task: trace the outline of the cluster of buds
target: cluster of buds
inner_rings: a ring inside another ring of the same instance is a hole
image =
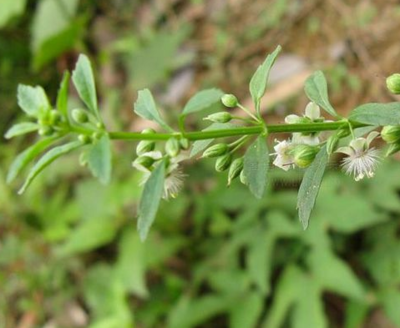
[[[58,111],[54,109],[47,109],[40,111],[38,117],[37,122],[39,125],[38,134],[42,136],[50,136],[64,128],[65,120],[65,119],[62,114]]]
[[[74,109],[71,113],[71,117],[74,123],[78,125],[78,126],[87,127],[93,130],[97,130],[103,128],[103,124],[95,119],[88,111],[81,109]],[[98,131],[93,131],[91,135],[85,134],[79,134],[78,139],[84,144],[90,144],[95,142],[101,138],[102,133]]]

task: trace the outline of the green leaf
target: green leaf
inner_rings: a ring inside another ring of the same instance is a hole
[[[388,317],[396,326],[400,326],[400,314],[399,310],[400,298],[400,292],[394,287],[390,289],[388,289],[380,293],[379,297],[384,311]]]
[[[224,93],[221,90],[213,88],[214,89],[209,89],[201,91],[196,94],[188,101],[183,110],[182,115],[186,115],[201,111],[207,109],[213,105],[220,102],[222,97]]]
[[[107,134],[105,134],[92,145],[88,151],[87,156],[88,166],[92,173],[94,177],[98,178],[99,181],[103,184],[108,184],[111,178],[112,164],[112,160],[111,145],[110,140]]]
[[[327,82],[324,75],[322,71],[317,71],[307,78],[304,89],[306,94],[310,100],[322,107],[327,112],[331,115],[335,117],[339,117],[335,110],[330,103],[328,97],[328,93]]]
[[[35,123],[27,122],[22,123],[16,124],[13,126],[6,132],[5,137],[6,139],[10,139],[16,136],[22,135],[27,133],[35,131],[39,129],[39,125]]]
[[[42,87],[38,86],[34,87],[19,84],[18,87],[17,96],[18,100],[18,104],[23,111],[29,116],[33,117],[37,117],[40,110],[49,109],[50,105],[45,92]]]
[[[244,161],[244,173],[243,173],[247,180],[247,184],[250,190],[254,195],[257,198],[261,199],[264,193],[266,185],[268,169],[269,169],[269,154],[268,149],[266,143],[265,137],[259,136],[252,145],[250,145],[245,154]]]
[[[258,319],[261,314],[263,309],[263,305],[264,301],[262,295],[254,291],[244,296],[239,303],[236,303],[230,312],[229,321],[230,321],[229,328],[252,328],[256,327]]]
[[[143,243],[141,243],[137,232],[132,228],[128,228],[123,234],[118,245],[118,258],[115,269],[117,277],[121,280],[122,284],[126,290],[142,298],[148,297],[148,291],[146,285],[146,267],[145,247]]]
[[[304,175],[299,191],[298,195],[297,206],[299,214],[299,218],[305,230],[308,226],[310,216],[315,204],[316,200],[328,160],[329,156],[326,151],[326,146],[321,148],[313,162],[307,169]]]
[[[10,20],[17,16],[18,16],[24,12],[26,4],[26,0],[2,0],[0,14],[0,29],[8,24]]]
[[[144,241],[147,236],[151,226],[154,222],[164,189],[165,169],[165,162],[163,159],[156,167],[152,172],[150,176],[146,182],[144,186],[143,192],[139,204],[139,216],[137,226],[141,240]]]
[[[98,108],[94,77],[90,61],[87,56],[81,54],[78,59],[75,69],[72,74],[72,79],[81,99],[97,118],[100,120],[100,116]]]
[[[269,54],[265,60],[262,65],[259,66],[251,79],[249,86],[250,92],[254,103],[258,111],[260,104],[261,98],[264,96],[266,89],[270,71],[278,55],[282,48],[278,46],[273,53]]]
[[[348,118],[349,120],[354,121],[361,123],[373,125],[377,126],[394,125],[400,125],[400,102],[394,102],[392,103],[383,104],[377,103],[372,103],[366,104],[359,106],[353,110],[350,114]]]
[[[74,141],[64,145],[55,147],[41,157],[31,170],[24,184],[21,188],[18,193],[22,194],[36,177],[39,173],[43,171],[46,167],[58,158],[82,146],[82,143],[79,141]]]
[[[66,117],[68,117],[68,97],[69,85],[70,73],[66,70],[63,75],[63,78],[58,91],[56,103],[57,109]]]
[[[7,183],[11,183],[22,170],[38,155],[52,144],[57,138],[53,137],[54,138],[48,138],[39,140],[39,141],[21,153],[15,158],[10,166],[7,177]]]
[[[173,131],[173,129],[167,125],[160,115],[158,111],[153,97],[149,89],[145,89],[138,92],[138,97],[134,105],[134,112],[141,117],[148,120],[153,121],[157,123],[162,127],[168,131]]]
[[[191,150],[190,157],[193,157],[200,153],[208,147],[214,140],[215,139],[207,139],[203,140],[199,140],[194,142]],[[240,126],[228,123],[214,123],[201,131],[212,131],[217,130],[232,129]]]

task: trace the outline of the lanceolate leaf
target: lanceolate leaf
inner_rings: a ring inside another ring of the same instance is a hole
[[[67,71],[65,71],[62,81],[60,85],[57,97],[57,109],[66,117],[67,117],[68,105],[68,95],[69,85],[70,73]]]
[[[326,151],[326,147],[325,146],[321,148],[313,162],[307,169],[305,173],[299,190],[298,197],[297,206],[299,214],[299,218],[305,230],[308,227],[309,219],[317,197],[328,160],[329,156]]]
[[[72,79],[81,99],[97,118],[100,120],[100,115],[98,110],[95,83],[92,69],[91,64],[87,56],[81,54],[78,59],[75,69],[72,74]]]
[[[153,97],[149,89],[145,89],[138,92],[138,97],[134,105],[134,112],[141,117],[145,119],[153,121],[157,123],[165,129],[169,131],[173,131],[172,127],[169,127],[160,115],[158,111]]]
[[[394,102],[392,103],[383,104],[375,103],[371,103],[362,105],[356,108],[351,112],[349,116],[349,120],[354,121],[361,123],[373,125],[377,126],[394,125],[400,125],[400,102]]]
[[[330,103],[328,97],[328,93],[327,82],[324,75],[322,71],[317,71],[307,78],[304,89],[309,99],[323,108],[327,112],[331,115],[335,117],[339,117],[335,110]]]
[[[23,111],[29,116],[33,117],[37,117],[40,110],[46,109],[50,107],[47,97],[43,88],[39,86],[33,87],[19,84],[18,89],[17,96],[18,100],[18,104]]]
[[[140,237],[143,242],[146,238],[152,224],[153,224],[163,193],[164,188],[165,170],[165,162],[163,159],[156,167],[152,172],[150,176],[144,186],[143,192],[139,204],[139,216],[137,225]]]
[[[221,90],[213,88],[214,89],[209,89],[201,91],[194,95],[188,102],[185,106],[182,113],[184,115],[186,115],[204,110],[215,104],[220,102],[222,97],[224,93]]]
[[[109,183],[111,177],[112,163],[112,157],[110,140],[108,135],[104,134],[101,138],[92,145],[88,152],[87,157],[88,165],[93,175],[103,184]]]
[[[268,149],[266,143],[265,137],[259,136],[251,146],[247,150],[245,154],[244,161],[244,174],[247,180],[247,183],[250,190],[259,200],[263,196],[265,189],[267,177],[267,173],[269,166],[269,156]]]
[[[13,137],[21,135],[38,130],[39,126],[38,124],[29,122],[26,122],[22,123],[16,124],[13,126],[6,132],[5,137],[7,139],[13,138]]]
[[[260,65],[254,74],[250,82],[249,88],[253,101],[258,109],[259,108],[260,100],[264,95],[266,90],[269,74],[272,67],[278,55],[282,48],[278,46],[273,53],[269,54],[262,65]]]
[[[52,149],[40,158],[38,162],[34,166],[31,170],[24,184],[21,188],[18,193],[22,194],[36,177],[39,173],[43,171],[46,167],[54,161],[61,156],[70,152],[73,150],[78,148],[82,146],[82,143],[79,141],[74,141],[61,146],[58,146]]]
[[[55,137],[50,138],[42,139],[18,155],[13,161],[9,169],[7,177],[7,183],[11,183],[22,170],[38,155],[52,144],[52,143],[58,139]]]

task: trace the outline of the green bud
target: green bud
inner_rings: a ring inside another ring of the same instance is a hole
[[[98,129],[103,129],[105,127],[103,123],[102,122],[98,122],[97,121],[96,126]]]
[[[155,142],[153,141],[147,140],[143,140],[139,142],[136,148],[136,154],[139,156],[147,152],[153,151],[155,148]]]
[[[336,134],[328,138],[327,143],[327,145],[326,150],[329,155],[333,153],[336,149],[340,139]]]
[[[229,167],[232,162],[232,155],[229,153],[226,154],[221,156],[217,158],[215,165],[215,170],[218,172],[222,172],[229,168]]]
[[[48,126],[43,126],[38,130],[38,134],[41,136],[50,136],[54,133],[54,129],[52,127]]]
[[[244,173],[244,170],[242,170],[240,174],[240,182],[245,185],[248,185],[248,180]]]
[[[92,140],[95,141],[100,140],[103,135],[101,132],[93,132],[91,136]]]
[[[152,158],[148,156],[141,156],[137,158],[136,158],[133,164],[133,166],[142,166],[146,168],[150,168],[153,164],[155,160]]]
[[[52,125],[56,125],[60,122],[62,121],[62,117],[61,113],[56,110],[51,110],[50,113],[50,124]]]
[[[72,118],[76,123],[83,124],[88,122],[89,121],[89,117],[87,113],[83,110],[79,109],[74,109],[71,114]]]
[[[386,152],[385,156],[387,157],[392,155],[398,152],[399,150],[400,152],[400,143],[393,143],[392,145],[391,143],[387,151]]]
[[[393,143],[395,143],[400,140],[400,126],[385,126],[381,131],[381,136],[384,141],[390,144]]]
[[[205,118],[204,119],[204,120],[208,120],[215,123],[226,123],[232,120],[232,116],[230,113],[226,112],[219,112],[210,115]]]
[[[85,134],[81,134],[78,136],[78,140],[81,141],[82,144],[87,144],[91,143],[92,140],[90,136]]]
[[[183,139],[179,139],[181,140],[179,141],[181,149],[185,150],[189,149],[190,145],[190,141],[186,138],[181,138]]]
[[[171,157],[175,157],[179,154],[180,150],[180,144],[178,139],[174,138],[170,138],[166,143],[165,146],[165,150],[167,154]]]
[[[387,87],[390,92],[394,94],[400,94],[400,74],[398,73],[394,74],[390,75],[392,76],[387,77],[386,82]]]
[[[219,143],[210,147],[206,150],[204,152],[202,157],[204,158],[208,158],[217,157],[223,155],[228,152],[229,148],[229,147],[227,144],[223,143]]]
[[[238,177],[241,173],[243,169],[244,162],[244,158],[242,157],[234,160],[230,166],[228,176],[228,187],[231,183],[231,181]]]
[[[227,108],[232,108],[237,106],[238,104],[238,99],[232,94],[226,94],[222,96],[221,100],[224,106],[229,107]]]
[[[308,145],[304,144],[300,144],[302,145],[297,145],[292,151],[293,156],[294,160],[294,163],[301,168],[305,168],[309,166],[313,161],[318,151],[318,147]]]
[[[86,167],[88,165],[87,152],[82,152],[79,157],[79,164],[84,167]]]
[[[141,131],[143,132],[140,133],[145,134],[153,134],[157,132],[153,129],[151,128],[147,128]]]

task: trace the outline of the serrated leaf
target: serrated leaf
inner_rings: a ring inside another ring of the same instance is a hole
[[[58,138],[54,137],[52,138],[48,138],[40,140],[36,143],[21,153],[15,158],[10,166],[7,177],[7,183],[11,183],[22,170],[38,155],[52,144]]]
[[[75,69],[72,74],[72,79],[75,86],[81,99],[97,118],[100,120],[100,116],[98,108],[95,84],[93,73],[90,61],[86,55],[81,54],[78,59]]]
[[[5,137],[6,139],[10,139],[14,137],[35,131],[39,129],[39,125],[35,123],[28,122],[24,122],[22,123],[18,123],[13,126],[6,132]]]
[[[194,142],[191,150],[190,157],[193,157],[200,153],[210,145],[214,140],[215,139],[206,139],[202,140],[199,140]],[[228,123],[214,123],[201,131],[211,131],[218,130],[231,129],[237,127],[241,127],[236,125]]]
[[[70,73],[66,70],[63,75],[63,78],[58,91],[56,103],[57,109],[66,117],[68,117],[68,97],[69,85]]]
[[[24,184],[21,188],[18,193],[20,194],[24,193],[24,192],[31,183],[37,176],[41,172],[50,164],[58,158],[82,146],[82,143],[79,141],[74,141],[64,145],[55,147],[45,154],[39,160],[30,171],[28,176]]]
[[[154,222],[164,189],[165,169],[165,162],[163,159],[156,167],[152,172],[150,176],[146,182],[144,186],[143,192],[139,204],[139,216],[137,226],[141,240],[144,241],[147,236],[151,226]]]
[[[157,123],[161,126],[168,131],[173,131],[172,127],[169,127],[160,115],[158,111],[153,97],[149,89],[145,89],[138,92],[138,97],[134,105],[134,112],[138,115],[143,118]]]
[[[267,174],[269,167],[269,154],[268,149],[266,143],[265,137],[259,136],[254,142],[247,150],[244,157],[244,164],[243,173],[247,180],[247,184],[250,190],[256,198],[261,199],[264,193],[266,185],[267,179]]]
[[[182,115],[186,115],[205,110],[216,103],[219,103],[224,93],[221,90],[213,88],[214,89],[209,89],[201,91],[196,94],[188,101],[183,110]]]
[[[327,112],[331,115],[335,117],[339,117],[335,110],[329,102],[327,82],[324,75],[322,71],[317,71],[307,78],[304,89],[306,94],[310,100],[320,106]]]
[[[349,120],[354,121],[361,123],[373,125],[377,126],[396,125],[400,125],[400,102],[394,102],[392,103],[383,104],[377,103],[372,103],[366,104],[359,106],[353,110],[350,114],[348,118]]]
[[[252,77],[249,85],[250,93],[252,97],[254,103],[258,111],[260,103],[261,98],[264,96],[266,89],[270,71],[278,55],[282,48],[278,46],[273,53],[269,54],[263,63],[263,64],[258,67],[256,71]]]
[[[308,226],[309,220],[312,210],[313,210],[320,187],[325,170],[328,162],[329,156],[326,151],[326,145],[320,149],[313,162],[307,169],[304,175],[298,194],[297,206],[299,218],[305,230]]]
[[[18,104],[23,111],[29,116],[33,117],[37,117],[39,115],[39,111],[46,109],[50,107],[50,105],[45,92],[42,87],[38,86],[34,87],[19,84],[18,87],[17,96],[18,100]]]
[[[104,134],[101,138],[92,145],[88,151],[87,158],[88,166],[92,173],[94,177],[98,178],[99,181],[103,184],[108,184],[110,180],[111,176],[112,166],[112,160],[111,145],[110,140],[107,134]]]

